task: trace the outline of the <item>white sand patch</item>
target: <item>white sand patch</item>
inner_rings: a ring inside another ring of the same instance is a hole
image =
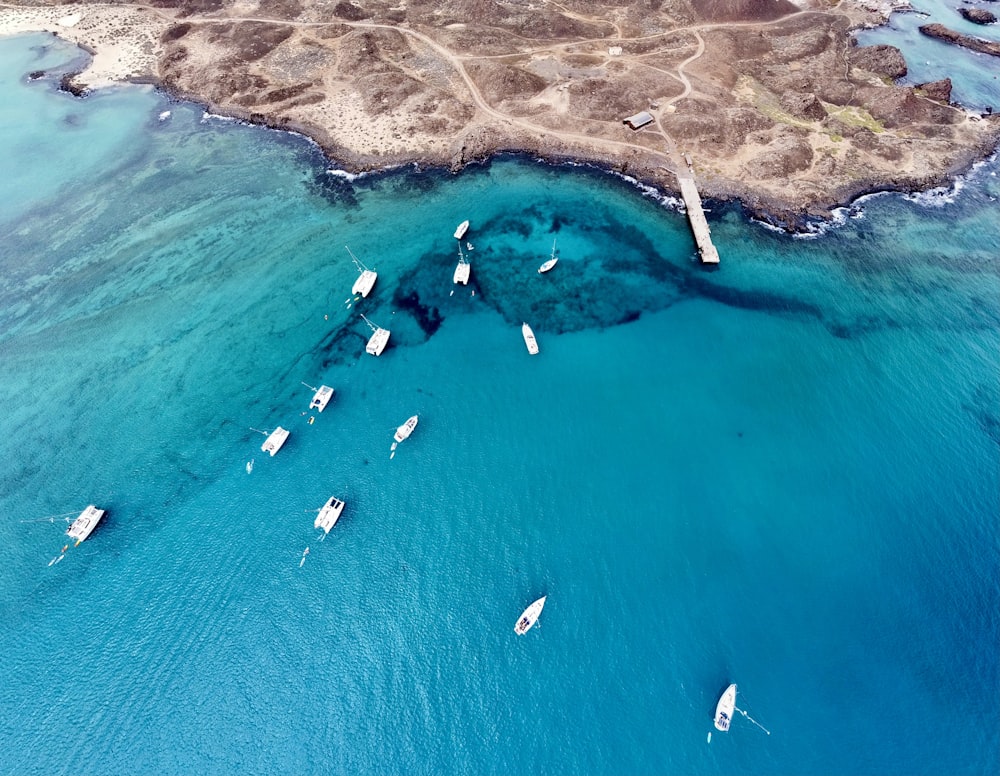
[[[75,81],[90,87],[107,86],[137,77],[150,77],[156,75],[156,61],[160,52],[159,37],[171,22],[144,9],[112,5],[88,5],[86,15],[78,14],[65,15],[65,7],[22,7],[0,6],[0,36],[37,32],[49,32],[96,52],[90,64]]]

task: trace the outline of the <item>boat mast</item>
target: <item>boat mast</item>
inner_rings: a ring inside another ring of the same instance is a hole
[[[351,251],[349,247],[345,245],[345,248],[351,257],[353,261],[358,269],[359,273],[368,270],[368,269],[364,264],[359,261]]]

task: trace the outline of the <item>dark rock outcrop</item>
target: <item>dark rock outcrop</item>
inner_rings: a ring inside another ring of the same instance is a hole
[[[919,93],[928,98],[942,103],[949,104],[952,90],[952,83],[949,77],[939,80],[917,85],[916,88]]]
[[[923,25],[918,28],[922,34],[984,54],[1000,57],[1000,43],[985,40],[965,35],[949,29],[943,25],[935,23],[927,25]]]
[[[973,8],[966,8],[964,7],[959,9],[959,13],[968,21],[978,24],[983,25],[993,24],[997,21],[997,17],[991,12],[985,9]]]
[[[904,57],[898,48],[888,45],[876,45],[852,48],[848,54],[848,61],[855,67],[893,79],[903,78],[907,73],[907,67]]]

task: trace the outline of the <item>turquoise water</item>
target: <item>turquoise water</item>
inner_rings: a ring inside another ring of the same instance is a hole
[[[0,773],[269,773],[838,774],[993,773],[1000,751],[994,704],[998,687],[1000,455],[1000,227],[998,162],[979,166],[956,191],[868,199],[839,227],[809,241],[769,232],[729,206],[711,214],[723,267],[703,272],[683,217],[614,176],[508,158],[454,176],[409,168],[353,181],[333,174],[306,140],[203,116],[201,109],[132,87],[75,99],[23,74],[64,64],[74,51],[42,35],[0,40],[0,147],[10,149],[0,179],[0,504],[0,654],[4,654]],[[57,564],[65,523],[37,521],[91,504],[110,510],[94,534]],[[738,705],[772,732],[767,735],[742,716],[707,743],[716,699],[731,681],[740,684]],[[456,290],[454,227],[469,217],[473,284]],[[355,272],[344,246],[380,273],[373,296],[347,306]],[[332,494],[348,501],[343,517],[323,543],[311,527],[316,510]],[[520,639],[512,631],[519,611],[543,593],[549,598],[539,626]],[[368,330],[357,311],[393,332],[380,359],[363,353]],[[284,425],[292,436],[274,459],[261,453],[259,430]],[[338,391],[323,415],[309,415],[306,382]],[[393,429],[416,412],[421,424],[390,461]],[[522,320],[533,324],[542,354],[530,358],[519,333]],[[556,238],[561,262],[545,277],[535,272]]]
[[[971,110],[1000,109],[1000,64],[996,57],[978,53],[925,36],[919,32],[919,26],[936,22],[963,34],[986,40],[1000,41],[1000,24],[981,25],[966,21],[958,12],[959,7],[978,7],[998,13],[994,2],[969,3],[962,0],[909,0],[914,11],[893,13],[887,25],[859,32],[856,36],[861,45],[890,44],[900,49],[906,61],[908,72],[902,83],[916,84],[951,78],[953,83],[952,100]]]

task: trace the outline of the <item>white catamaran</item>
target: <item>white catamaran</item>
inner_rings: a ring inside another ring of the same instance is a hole
[[[530,326],[526,322],[522,324],[522,334],[529,353],[533,355],[539,353],[538,345],[534,334]]]
[[[261,448],[263,452],[268,452],[273,457],[283,445],[289,436],[290,431],[278,426],[266,439]]]
[[[377,357],[384,351],[390,336],[390,331],[377,326],[370,321],[362,314],[361,316],[372,330],[372,334],[366,346],[366,352]]]
[[[455,270],[453,277],[453,283],[467,285],[470,277],[471,264],[466,259],[462,250],[461,243],[459,243],[459,262]]]
[[[65,533],[71,538],[75,539],[77,544],[83,541],[89,536],[106,513],[106,510],[99,509],[94,505],[88,505],[73,522]]]
[[[550,258],[541,265],[538,270],[538,274],[546,273],[554,267],[558,261],[558,257],[556,255],[556,240],[554,239]]]
[[[352,294],[360,294],[364,299],[370,293],[377,279],[377,273],[373,270],[369,269],[355,257],[348,246],[344,246],[351,257],[359,272],[359,276],[352,288]]]
[[[319,511],[319,513],[314,522],[314,527],[322,529],[326,535],[336,523],[342,513],[345,506],[345,502],[332,496]]]
[[[543,596],[535,601],[527,607],[518,619],[515,625],[514,630],[517,635],[524,635],[536,622],[544,606],[547,596]]]
[[[334,393],[334,389],[323,384],[315,393],[313,398],[309,406],[310,409],[315,409],[319,412],[323,412],[332,397]]]

